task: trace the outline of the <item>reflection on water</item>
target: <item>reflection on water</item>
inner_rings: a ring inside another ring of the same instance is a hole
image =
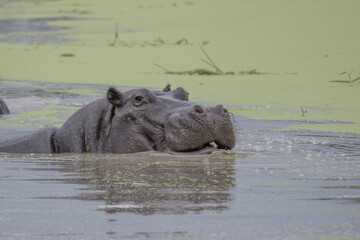
[[[63,170],[76,173],[86,177],[91,184],[90,189],[105,191],[103,193],[89,194],[78,196],[82,199],[101,200],[105,201],[106,206],[99,208],[109,212],[134,212],[140,214],[167,213],[175,214],[176,213],[181,214],[189,211],[218,210],[227,209],[226,204],[231,198],[228,190],[234,186],[234,157],[208,158],[201,157],[192,159],[158,154],[149,154],[144,153],[127,156],[80,156]]]
[[[200,212],[204,210],[212,210],[221,211],[228,208],[227,204],[231,199],[230,191],[235,185],[234,155],[186,156],[177,156],[152,152],[147,152],[130,155],[97,155],[92,154],[76,155],[19,155],[8,155],[0,156],[0,159],[5,157],[10,162],[23,161],[24,156],[29,163],[35,164],[33,171],[49,171],[53,170],[68,173],[67,177],[61,180],[67,183],[86,185],[86,192],[75,196],[59,197],[40,197],[43,198],[72,199],[98,201],[105,203],[97,208],[108,213],[125,212],[132,212],[137,214],[146,215],[158,213],[167,214],[183,214],[189,212]],[[44,178],[40,181],[52,182],[60,179]],[[36,177],[27,179],[29,181],[39,181]]]

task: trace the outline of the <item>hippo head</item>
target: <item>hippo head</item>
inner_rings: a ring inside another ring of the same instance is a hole
[[[172,91],[169,84],[163,91],[151,91],[147,89],[138,89],[132,90],[122,93],[114,88],[110,88],[107,93],[107,99],[111,104],[107,111],[105,121],[108,125],[105,152],[129,153],[142,151],[153,150],[164,152],[188,152],[202,149],[214,142],[220,149],[230,149],[234,147],[235,143],[235,135],[233,126],[229,112],[221,105],[210,107],[206,107],[196,103],[188,101],[188,93],[183,88],[179,87]]]

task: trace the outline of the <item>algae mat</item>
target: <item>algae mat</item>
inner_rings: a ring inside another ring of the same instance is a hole
[[[7,80],[25,80],[51,82],[85,83],[121,86],[148,87],[161,88],[167,83],[184,87],[190,91],[192,100],[210,103],[222,102],[236,114],[245,115],[255,119],[304,120],[304,126],[298,125],[293,127],[321,130],[360,133],[360,81],[355,81],[360,75],[360,35],[356,29],[360,18],[358,12],[360,2],[327,0],[309,1],[262,0],[256,1],[217,1],[213,0],[171,1],[160,0],[144,1],[97,1],[93,0],[63,1],[14,1],[1,0],[0,8],[0,78]],[[193,75],[168,75],[154,63],[173,71],[185,71],[210,67],[201,60],[204,56],[199,46],[203,47],[217,66],[225,72],[238,72],[256,70],[261,74],[242,74],[209,76]],[[320,124],[305,124],[308,120],[318,120]],[[351,73],[350,82],[348,74],[338,75],[343,72]]]

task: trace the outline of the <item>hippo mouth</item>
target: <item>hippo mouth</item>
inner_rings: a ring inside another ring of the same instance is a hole
[[[188,139],[187,137],[188,142],[180,140],[185,138],[183,137],[177,138],[172,137],[171,131],[166,131],[166,127],[162,124],[152,122],[152,130],[147,134],[149,139],[152,144],[154,150],[162,152],[177,152],[181,153],[209,152],[209,153],[217,149],[230,150],[232,149],[231,143],[227,145],[222,144],[219,142],[214,140],[206,141],[198,139],[198,137],[191,137],[192,134],[189,134]],[[197,133],[196,136],[198,136],[201,134]],[[188,143],[191,142],[191,144]]]
[[[197,146],[188,148],[180,149],[178,148],[174,149],[170,148],[168,143],[164,142],[162,144],[158,145],[154,145],[154,150],[158,151],[172,153],[170,152],[177,153],[194,153],[209,154],[217,150],[231,150],[231,147],[224,146],[220,144],[218,144],[214,141],[210,142],[208,142],[204,144],[201,144]]]
[[[154,147],[156,151],[169,152],[181,152],[185,153],[200,152],[204,152],[208,151],[209,153],[216,150],[220,149],[225,150],[231,150],[234,146],[234,141],[225,139],[225,141],[220,141],[214,140],[216,135],[206,138],[202,138],[204,134],[200,133],[184,134],[175,135],[168,132],[162,127],[161,141],[155,141]],[[230,134],[226,137],[232,139],[233,129],[231,129]]]
[[[204,150],[208,150],[210,151],[218,149],[228,150],[232,150],[231,149],[230,147],[223,146],[219,144],[215,144],[217,143],[214,141],[213,142],[209,142],[205,144],[203,144],[198,147],[188,149],[179,151],[177,152],[190,152],[188,153],[194,152],[198,152]]]

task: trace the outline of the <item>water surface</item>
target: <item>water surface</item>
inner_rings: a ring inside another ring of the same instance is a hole
[[[224,2],[215,0],[205,0],[170,2],[166,0],[124,1],[109,0],[105,3],[96,0],[18,1],[1,0],[0,8],[0,78],[8,80],[27,80],[47,82],[57,82],[162,88],[168,83],[187,88],[191,92],[190,99],[211,103],[222,103],[232,107],[233,112],[255,119],[282,120],[319,120],[323,123],[295,125],[297,129],[304,129],[360,133],[360,114],[359,95],[360,81],[349,83],[337,82],[347,80],[347,75],[338,75],[343,71],[352,72],[352,79],[359,78],[360,34],[355,30],[360,19],[358,12],[360,2],[350,0],[341,2],[336,0],[301,1],[273,0],[229,0]],[[201,60],[205,57],[199,46],[200,45],[223,72],[255,71],[265,74],[208,76],[169,75],[153,64],[160,65],[171,71],[185,71],[204,68],[214,70]],[[326,121],[341,121],[345,124],[330,124]],[[243,108],[248,106],[257,106],[262,108]],[[301,109],[307,110],[303,117]]]
[[[339,72],[354,70],[353,79],[359,76],[360,36],[357,30],[360,19],[358,1],[319,0],[315,1],[259,0],[230,0],[226,1],[206,0],[170,2],[166,0],[127,1],[67,0],[14,1],[0,0],[0,95],[9,106],[12,114],[0,117],[0,135],[15,134],[48,126],[60,126],[74,112],[82,106],[104,95],[109,86],[116,86],[123,91],[135,87],[148,87],[161,90],[168,82],[174,87],[183,86],[189,93],[192,101],[209,104],[223,104],[235,114],[234,121],[237,134],[236,154],[230,155],[182,157],[153,153],[122,155],[61,154],[57,155],[0,154],[0,239],[286,239],[360,239],[360,128],[359,81],[352,83],[333,82],[347,77]],[[203,47],[221,70],[233,72],[255,70],[266,74],[250,75],[203,76],[167,75],[153,64],[158,64],[172,71],[182,71],[210,67],[200,60],[205,57],[199,46]],[[302,115],[301,109],[308,111]]]
[[[57,154],[53,155],[19,154],[0,154],[0,238],[5,239],[226,239],[356,239],[360,237],[360,167],[360,136],[355,134],[314,131],[282,131],[289,126],[307,123],[292,121],[253,120],[242,116],[234,116],[237,141],[234,155],[200,156],[175,156],[150,152],[128,155]],[[48,83],[45,89],[39,90],[39,83],[33,82],[26,86],[20,81],[18,86],[6,82],[2,91],[5,100],[15,111],[12,115],[1,118],[0,133],[13,133],[53,124],[59,124],[78,108],[105,92],[106,86],[81,86],[85,94],[71,94],[74,85]],[[27,113],[38,118],[27,119]],[[57,115],[53,115],[53,110],[59,110]],[[18,102],[26,104],[15,107]],[[17,95],[15,89],[23,93]],[[51,103],[50,107],[44,103]]]

